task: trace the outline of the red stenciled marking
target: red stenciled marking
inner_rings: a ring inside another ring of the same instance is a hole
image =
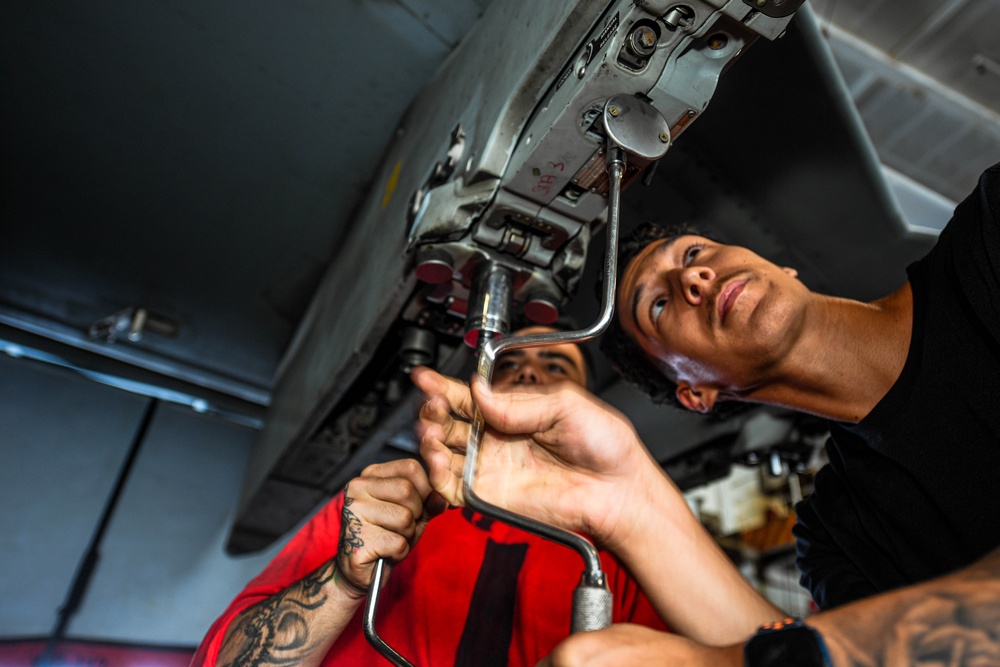
[[[559,175],[555,173],[545,173],[540,176],[536,185],[532,188],[532,192],[541,193],[548,195],[551,191],[551,186],[557,179]],[[564,171],[565,167],[564,163],[547,162],[549,169],[560,172]]]

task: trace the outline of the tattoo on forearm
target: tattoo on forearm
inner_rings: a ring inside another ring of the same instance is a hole
[[[323,606],[329,597],[323,592],[323,586],[333,578],[335,561],[331,560],[301,581],[274,597],[257,605],[238,617],[236,626],[231,629],[220,653],[219,664],[228,667],[261,667],[267,665],[293,665],[311,653],[322,638],[310,636],[308,615]]]
[[[355,551],[363,546],[365,542],[360,538],[361,523],[360,519],[356,516],[350,508],[354,501],[354,499],[348,496],[349,485],[344,489],[345,499],[342,513],[339,543],[339,553],[347,558]]]
[[[832,638],[843,648],[852,667],[883,665],[971,667],[986,665],[1000,665],[1000,552],[944,582],[933,584],[920,594],[902,598],[896,603],[887,607],[877,620],[867,617],[867,622],[879,627],[873,633],[873,628],[861,628],[866,622],[866,616],[857,617],[853,622],[840,624]]]
[[[228,632],[217,663],[226,667],[262,667],[270,665],[282,666],[295,664],[309,655],[328,638],[310,635],[310,615],[327,603],[328,599],[323,587],[335,578],[338,557],[347,557],[365,544],[360,536],[361,521],[350,508],[354,501],[345,487],[337,556],[311,574],[279,594],[249,609],[238,617]]]

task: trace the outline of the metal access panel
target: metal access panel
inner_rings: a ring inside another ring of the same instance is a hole
[[[507,0],[493,3],[413,103],[399,128],[344,246],[326,274],[285,358],[247,479],[228,549],[236,554],[262,548],[299,522],[319,501],[334,492],[370,458],[371,449],[412,418],[414,400],[405,371],[414,364],[446,359],[443,369],[454,371],[467,356],[466,316],[477,266],[486,261],[507,267],[514,277],[510,295],[513,312],[539,324],[554,320],[576,292],[592,235],[606,222],[608,181],[604,170],[605,126],[598,120],[610,99],[616,100],[615,114],[652,107],[667,122],[655,141],[674,142],[707,107],[724,72],[758,37],[773,39],[781,35],[800,3],[793,0],[720,0],[595,2]],[[656,165],[631,160],[626,185]],[[363,122],[363,100],[348,108]]]

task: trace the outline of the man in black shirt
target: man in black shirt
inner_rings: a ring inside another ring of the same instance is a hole
[[[985,172],[976,191],[959,205],[932,252],[908,268],[908,281],[892,295],[868,304],[807,293],[789,270],[756,269],[755,260],[722,256],[745,251],[681,235],[633,245],[635,255],[626,266],[620,290],[617,325],[601,343],[623,373],[654,394],[672,393],[688,409],[708,411],[720,400],[742,400],[782,405],[832,419],[832,436],[826,447],[831,463],[818,474],[814,494],[798,506],[797,536],[802,580],[823,609],[950,572],[981,557],[1000,544],[1000,523],[982,518],[1000,515],[1000,488],[995,484],[1000,458],[1000,166]]]
[[[707,412],[726,400],[771,403],[827,417],[837,424],[828,450],[832,463],[820,473],[813,496],[799,508],[800,567],[819,602],[827,607],[936,576],[968,564],[1000,545],[1000,487],[994,481],[1000,462],[1000,165],[985,171],[975,192],[959,206],[932,253],[909,268],[909,281],[887,297],[869,304],[816,294],[803,287],[792,270],[780,268],[745,249],[694,236],[669,237],[644,244],[624,267],[617,304],[621,336],[608,338],[625,353],[619,367],[660,394],[670,391],[685,408]],[[502,460],[486,456],[495,443],[487,439],[479,471],[485,497],[495,493],[512,509],[594,535],[624,559],[669,624],[687,636],[710,645],[743,640],[756,625],[774,620],[774,612],[741,587],[691,521],[670,481],[658,478],[632,429],[622,417],[593,399],[564,392],[532,401],[506,399],[474,386],[475,400],[509,451]],[[432,469],[432,483],[453,503],[461,503],[459,455],[466,429],[448,414],[469,408],[467,392],[437,376],[418,372],[417,380],[429,397],[423,416],[423,451]],[[491,473],[488,465],[517,470],[515,479]]]

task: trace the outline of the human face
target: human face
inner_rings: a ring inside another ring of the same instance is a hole
[[[506,352],[495,361],[493,386],[509,388],[525,385],[544,385],[564,381],[574,382],[582,386],[586,386],[586,368],[581,350],[577,344],[562,344],[525,348]],[[528,327],[515,332],[515,335],[556,332],[551,327]]]
[[[804,311],[808,291],[796,278],[796,271],[779,267],[743,247],[720,244],[700,236],[686,235],[651,243],[628,264],[620,284],[617,300],[622,327],[670,379],[680,384],[710,385],[722,391],[735,393],[752,388],[766,371],[784,354]]]

